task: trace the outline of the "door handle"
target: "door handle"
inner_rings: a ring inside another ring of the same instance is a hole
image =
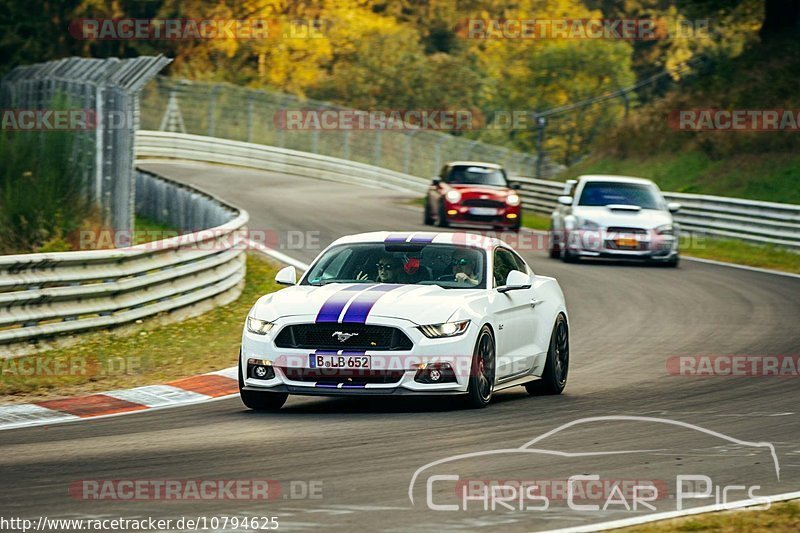
[[[540,304],[544,302],[544,300],[537,299],[533,298],[535,299],[531,299],[530,302],[531,307],[535,307]]]

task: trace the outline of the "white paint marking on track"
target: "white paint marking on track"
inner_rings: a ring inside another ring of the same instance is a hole
[[[586,533],[635,526],[658,521],[667,520],[708,513],[733,510],[791,500],[800,499],[800,491],[737,501],[724,504],[719,504],[697,507],[689,509],[658,513],[586,525],[559,529],[547,530],[546,533]]]
[[[25,426],[69,421],[79,419],[76,415],[69,414],[39,406],[34,404],[17,404],[15,405],[0,406],[0,429],[6,429]]]
[[[128,389],[124,389],[105,392],[102,394],[133,403],[144,405],[148,407],[157,407],[187,403],[194,403],[203,401],[209,399],[210,396],[168,385],[152,385]],[[235,369],[234,367],[234,380],[235,378]]]

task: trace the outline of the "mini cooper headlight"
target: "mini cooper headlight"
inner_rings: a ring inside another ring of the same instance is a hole
[[[463,320],[465,321],[452,322],[430,325],[425,325],[419,326],[420,331],[428,338],[442,338],[458,336],[462,334],[467,330],[470,320]]]
[[[247,321],[247,328],[250,332],[261,335],[264,335],[271,330],[274,325],[274,323],[254,318],[255,317],[248,316]]]
[[[446,193],[446,200],[452,203],[456,203],[459,202],[461,198],[461,194],[459,191],[455,190],[451,190]]]
[[[514,207],[520,205],[520,196],[514,193],[510,193],[506,198],[506,203],[510,206]]]

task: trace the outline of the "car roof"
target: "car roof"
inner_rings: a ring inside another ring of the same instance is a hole
[[[447,167],[458,166],[476,166],[488,168],[499,169],[503,166],[493,163],[484,162],[476,161],[454,161],[447,163]]]
[[[490,250],[497,246],[511,247],[499,238],[485,236],[480,234],[463,232],[428,232],[422,231],[418,232],[400,231],[393,232],[387,231],[380,231],[344,236],[334,241],[331,245],[367,243],[384,243],[391,237],[394,242],[428,242],[432,244],[445,244]]]
[[[581,182],[598,182],[596,181],[605,182],[629,183],[648,184],[655,184],[652,180],[636,177],[613,175],[582,175],[577,178]]]

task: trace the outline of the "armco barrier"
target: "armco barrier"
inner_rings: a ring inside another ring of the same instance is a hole
[[[216,301],[235,298],[240,293],[245,274],[244,227],[248,220],[248,214],[198,190],[140,171],[137,180],[141,200],[153,201],[157,195],[163,201],[157,219],[168,220],[175,226],[183,229],[202,227],[206,229],[155,242],[117,249],[0,256],[0,345],[124,324],[160,313],[185,308],[212,299]],[[180,213],[181,204],[187,207]]]
[[[228,164],[355,184],[376,186],[422,194],[427,189],[428,179],[412,176],[370,165],[331,157],[275,147],[187,134],[139,130],[137,134],[136,157],[160,157]],[[665,192],[664,196],[669,201],[680,202],[683,207],[675,217],[683,231],[706,234],[722,238],[733,238],[752,242],[800,248],[800,206],[713,196]],[[524,177],[511,177],[522,185],[520,192],[525,208],[544,214],[550,214],[556,205],[556,198],[563,193],[565,183]]]

